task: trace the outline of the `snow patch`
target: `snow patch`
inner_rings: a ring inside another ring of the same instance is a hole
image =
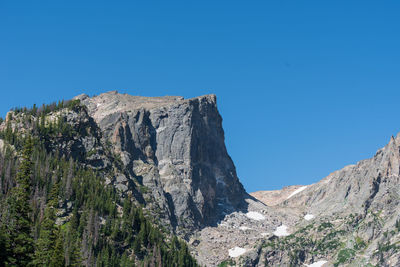
[[[259,221],[260,220],[264,220],[265,218],[262,214],[258,212],[251,211],[247,213],[246,216],[251,219]]]
[[[309,265],[305,264],[306,266],[311,267],[321,267],[326,263],[328,262],[324,260],[322,260],[317,262],[316,262]]]
[[[96,108],[97,106],[97,108],[101,106],[103,104],[97,103]]]
[[[308,221],[314,218],[315,216],[311,214],[306,214],[304,217],[304,219]]]
[[[288,199],[304,190],[305,188],[306,190],[307,186],[303,186],[297,189],[289,195],[286,199]]]
[[[282,226],[277,227],[275,231],[275,232],[272,233],[276,236],[287,236],[291,234],[287,231],[288,227],[284,225],[280,225]]]
[[[228,250],[229,254],[229,256],[235,258],[233,257],[238,257],[244,254],[247,250],[244,248],[236,247]]]
[[[244,231],[246,230],[250,230],[252,229],[246,226],[240,226],[239,229]]]
[[[268,236],[271,234],[269,233],[264,232],[262,233],[261,234],[262,237]]]

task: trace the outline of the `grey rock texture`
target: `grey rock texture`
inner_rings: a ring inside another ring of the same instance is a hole
[[[60,153],[84,163],[96,169],[102,169],[111,167],[110,156],[112,155],[107,154],[101,141],[101,133],[94,120],[90,117],[85,109],[80,107],[77,107],[73,109],[64,109],[54,113],[50,116],[50,120],[56,121],[61,118],[65,118],[65,122],[71,127],[72,133],[68,135],[67,134],[63,134],[58,137],[48,140],[48,146],[50,150],[57,151]]]
[[[212,226],[206,227],[195,233],[188,242],[193,247],[193,253],[202,266],[216,266],[224,261],[236,262],[236,266],[257,266],[261,253],[261,246],[263,241],[274,236],[274,231],[283,223],[288,226],[290,233],[295,228],[295,224],[298,219],[298,215],[290,210],[286,210],[276,207],[269,207],[252,198],[247,198],[248,207],[247,211],[236,211],[229,214],[216,226]],[[228,252],[236,247],[246,250],[244,254],[233,258]]]
[[[222,119],[218,112],[215,95],[208,95],[185,100],[181,97],[168,96],[164,97],[143,97],[109,92],[90,98],[85,95],[76,96],[87,108],[89,114],[101,129],[103,140],[111,144],[113,152],[119,157],[124,167],[128,179],[133,179],[145,187],[145,191],[150,191],[151,196],[168,215],[168,220],[177,231],[190,232],[195,229],[214,224],[226,214],[245,207],[244,198],[247,194],[237,177],[234,165],[226,150],[222,125]],[[117,176],[117,184],[122,191],[126,191],[125,180]]]
[[[240,266],[298,266],[327,260],[326,266],[340,265],[361,266],[369,264],[385,266],[393,266],[399,262],[400,238],[398,223],[400,216],[400,191],[398,186],[400,173],[400,137],[394,138],[372,158],[344,168],[333,173],[316,184],[305,186],[291,186],[280,191],[258,192],[251,194],[268,205],[263,205],[247,194],[238,180],[234,165],[225,148],[221,117],[218,112],[215,95],[210,95],[189,99],[174,96],[160,97],[140,97],[109,92],[91,98],[83,94],[77,97],[87,108],[88,116],[93,119],[101,134],[98,143],[111,147],[111,153],[118,159],[120,166],[113,177],[106,178],[123,194],[134,194],[141,203],[164,224],[188,240],[194,254],[202,265],[215,266],[226,259]],[[229,250],[239,246],[245,254],[238,256],[229,255]],[[287,233],[282,234],[277,230],[282,226],[286,227]],[[97,142],[86,141],[85,147]],[[249,217],[249,213],[257,214],[255,218]],[[262,220],[254,219],[262,215]]]
[[[292,186],[276,191],[260,191],[248,195],[239,181],[234,165],[226,150],[221,116],[218,112],[215,95],[209,95],[188,99],[174,96],[158,97],[143,97],[109,92],[93,97],[83,95],[77,96],[82,105],[58,109],[46,113],[44,120],[32,115],[28,121],[21,112],[10,112],[0,129],[4,129],[9,126],[23,135],[44,121],[46,125],[58,125],[56,132],[44,134],[44,144],[48,150],[68,158],[72,157],[84,166],[98,170],[106,185],[114,186],[122,198],[132,195],[137,202],[143,206],[145,214],[152,217],[157,224],[172,230],[187,241],[193,254],[202,266],[216,266],[222,262],[226,266],[301,266],[326,262],[324,266],[400,266],[400,135],[391,138],[388,144],[371,158],[346,167],[331,174],[317,183],[305,186]],[[69,220],[71,213],[71,202],[59,204],[57,224],[61,224]],[[14,149],[0,139],[0,153],[7,151],[13,153]],[[122,206],[117,208],[122,214]]]
[[[370,159],[363,160],[354,165],[349,165],[342,169],[331,174],[319,182],[309,186],[303,191],[288,199],[284,204],[288,206],[303,208],[307,208],[309,211],[323,215],[333,215],[338,213],[342,214],[345,212],[352,213],[367,214],[369,210],[386,210],[386,212],[394,212],[388,207],[396,207],[399,202],[400,190],[399,192],[400,158],[400,138],[398,134],[397,138],[392,137],[387,145],[376,152],[375,156]]]
[[[295,266],[322,259],[328,261],[325,266],[400,266],[400,188],[399,184],[400,176],[400,134],[396,137],[392,137],[387,145],[383,148],[378,150],[372,158],[364,160],[334,172],[319,182],[308,186],[301,191],[279,203],[276,207],[290,209],[299,215],[293,235],[278,240],[268,239],[263,242],[265,247],[260,253],[260,258],[272,266]],[[315,217],[308,221],[302,217],[307,214]],[[271,192],[252,194],[258,196],[271,195]]]
[[[290,197],[291,197],[291,194],[295,193],[297,189],[301,188],[303,186],[298,185],[294,186],[289,186],[285,187],[281,190],[260,191],[254,192],[249,194],[252,196],[269,206],[272,206],[279,205]]]

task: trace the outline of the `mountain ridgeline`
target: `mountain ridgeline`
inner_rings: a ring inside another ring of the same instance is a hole
[[[245,206],[244,198],[246,194],[236,175],[235,168],[225,149],[221,118],[217,110],[215,96],[211,95],[185,100],[180,97],[164,97],[154,98],[138,97],[111,92],[90,98],[83,94],[71,100],[30,108],[14,108],[0,124],[0,171],[1,175],[0,192],[0,266],[144,266],[197,266],[196,260],[191,256],[188,246],[183,239],[205,226],[215,224],[227,213]]]
[[[335,172],[315,184],[291,186],[279,191],[262,191],[247,195],[237,176],[235,167],[226,150],[221,117],[217,109],[216,96],[209,95],[188,99],[180,97],[143,97],[120,94],[114,91],[92,97],[82,94],[71,100],[30,108],[14,108],[0,124],[0,266],[222,266],[375,266],[400,266],[400,136],[392,137],[388,145],[378,151],[373,158],[364,160]]]

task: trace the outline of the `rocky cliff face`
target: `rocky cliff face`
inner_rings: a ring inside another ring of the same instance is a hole
[[[215,223],[227,213],[237,210],[245,206],[244,198],[247,194],[238,180],[233,162],[227,153],[224,142],[224,133],[222,127],[222,119],[218,112],[215,95],[209,95],[186,100],[181,97],[142,97],[111,92],[90,98],[84,94],[77,97],[87,108],[89,114],[100,128],[103,140],[111,145],[114,154],[121,159],[124,172],[113,181],[121,191],[128,193],[132,187],[140,187],[151,198],[156,202],[157,208],[161,209],[174,228],[187,232]]]
[[[154,219],[155,223],[177,234],[188,241],[203,229],[212,229],[230,214],[239,212],[246,213],[250,205],[265,205],[251,198],[245,191],[236,174],[235,167],[227,152],[224,142],[224,132],[222,128],[222,119],[218,111],[215,94],[188,99],[180,97],[142,97],[109,92],[93,97],[79,95],[65,105],[53,104],[47,106],[45,112],[23,109],[10,112],[5,121],[0,124],[0,130],[17,132],[23,135],[30,132],[38,133],[42,137],[44,145],[49,153],[56,153],[62,157],[73,158],[81,165],[97,170],[99,175],[103,177],[105,185],[113,185],[117,190],[121,199],[131,195],[144,209],[146,214]],[[196,246],[192,246],[193,252],[198,255],[204,265],[214,266],[227,257],[226,253],[208,258],[209,249],[196,252]],[[219,249],[212,239],[195,239],[195,243],[201,247]],[[71,212],[66,210],[58,220],[60,224],[67,222]],[[117,207],[120,213],[123,207]],[[4,145],[0,138],[0,146]]]
[[[221,117],[218,112],[215,95],[210,95],[189,99],[178,97],[141,97],[110,92],[92,97],[82,95],[75,97],[77,104],[72,101],[67,108],[63,107],[50,110],[41,118],[22,111],[10,112],[0,128],[7,136],[8,129],[22,135],[27,131],[40,132],[48,152],[74,158],[80,164],[97,170],[106,185],[114,185],[122,198],[131,194],[144,208],[146,214],[152,216],[156,222],[181,236],[189,243],[192,253],[203,266],[216,266],[222,262],[222,266],[323,266],[400,266],[400,136],[392,137],[388,145],[381,149],[370,159],[364,160],[335,172],[315,184],[304,186],[291,186],[279,191],[261,191],[248,195],[239,181],[233,163],[226,150]],[[61,224],[69,219],[69,211],[65,209],[65,216],[57,219]],[[0,138],[0,153],[5,143]]]

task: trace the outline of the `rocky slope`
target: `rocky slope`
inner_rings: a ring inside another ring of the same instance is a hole
[[[399,231],[400,223],[400,191],[399,182],[400,168],[400,136],[392,137],[385,147],[377,151],[374,157],[346,167],[331,174],[317,183],[305,187],[299,192],[282,202],[278,203],[276,207],[289,208],[305,217],[297,222],[294,234],[279,240],[268,239],[262,242],[263,249],[259,254],[267,264],[272,265],[295,266],[302,263],[319,260],[327,261],[324,266],[339,266],[343,265],[354,266],[400,266],[400,235]],[[259,192],[256,196],[271,195],[270,191],[263,194]]]
[[[275,206],[281,203],[290,198],[299,192],[305,189],[305,187],[303,186],[298,185],[296,186],[289,186],[285,187],[281,190],[261,191],[251,193],[249,194],[262,202],[268,206]]]
[[[359,266],[400,266],[400,186],[400,137],[392,138],[388,145],[378,151],[374,157],[344,168],[331,174],[319,182],[309,186],[292,186],[276,191],[260,191],[247,195],[237,176],[235,167],[225,148],[222,120],[217,108],[216,96],[209,95],[188,99],[173,96],[161,97],[143,97],[110,92],[92,97],[81,95],[74,98],[77,104],[72,107],[48,112],[41,119],[22,112],[10,112],[5,121],[0,124],[0,130],[6,133],[9,127],[21,135],[35,128],[47,129],[42,134],[47,151],[67,158],[71,157],[84,166],[94,169],[102,176],[105,185],[116,187],[121,198],[131,196],[159,226],[177,234],[187,241],[199,263],[206,266],[228,265],[247,266]],[[71,215],[65,202],[62,214],[57,220],[59,224],[67,223]],[[0,149],[5,143],[0,138]]]

